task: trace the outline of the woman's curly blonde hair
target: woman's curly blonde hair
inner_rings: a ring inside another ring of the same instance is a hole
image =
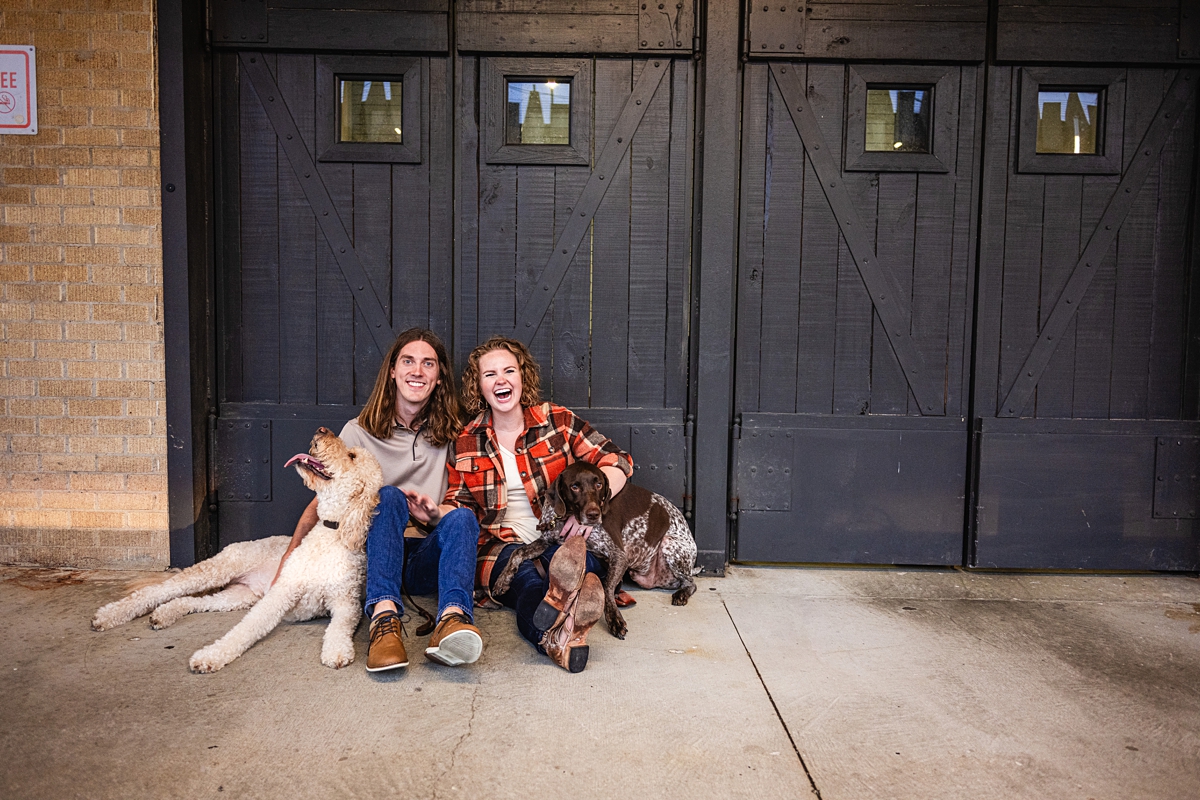
[[[480,390],[480,376],[479,361],[484,355],[495,350],[506,350],[515,356],[520,371],[522,386],[521,406],[527,408],[541,403],[540,376],[539,366],[527,347],[519,341],[508,337],[497,335],[491,337],[473,349],[468,357],[461,381],[461,394],[463,409],[470,415],[477,415],[486,405]]]

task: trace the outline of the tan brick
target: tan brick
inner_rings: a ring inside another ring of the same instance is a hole
[[[119,286],[111,285],[76,284],[67,286],[66,296],[68,301],[78,302],[118,303],[121,299],[121,290]]]
[[[38,493],[30,491],[10,491],[8,492],[0,492],[0,507],[7,508],[38,508]]]
[[[43,69],[39,63],[37,73],[37,82],[39,91],[43,88],[87,87],[90,80],[89,71],[77,69]],[[87,46],[87,33],[82,33],[55,31],[35,32],[34,43],[37,48],[68,49],[81,49]],[[70,45],[49,44],[48,40],[61,38],[66,37],[78,43]]]
[[[125,246],[123,250],[122,254],[126,264],[133,265],[161,266],[162,260],[162,252],[160,248],[156,247],[151,247],[145,248],[139,247]]]
[[[155,305],[161,303],[161,288],[157,286],[129,286],[124,289],[124,298],[126,302],[135,303],[141,303]]]
[[[85,342],[37,342],[36,351],[39,358],[52,359],[87,360],[92,358],[93,347],[91,343]]]
[[[72,398],[68,402],[68,413],[73,416],[94,417],[120,417],[123,413],[121,400]]]
[[[149,320],[151,310],[147,305],[124,303],[97,303],[92,306],[92,318],[97,321],[145,322]]]
[[[150,271],[145,267],[111,266],[95,266],[93,273],[94,283],[100,284],[105,283],[121,284],[127,286],[131,284],[144,284],[150,282]]]
[[[95,205],[101,206],[134,207],[151,205],[150,191],[144,189],[122,188],[98,188],[93,191]]]
[[[8,186],[0,186],[0,203],[24,204],[32,202],[32,190],[26,187]]]
[[[35,473],[38,469],[38,462],[39,458],[37,455],[17,454],[6,453],[0,452],[0,473]]]
[[[123,13],[121,16],[121,26],[122,30],[137,31],[145,31],[150,30],[152,19],[149,14],[141,13]]]
[[[6,338],[40,341],[47,341],[58,340],[62,338],[62,323],[50,322],[9,322],[4,325]]]
[[[69,487],[69,475],[62,473],[19,473],[12,476],[12,488],[17,489],[27,489],[64,490]]]
[[[70,244],[86,244],[92,242],[92,229],[88,227],[59,225],[60,226],[34,226],[34,240],[41,243]]]
[[[72,473],[94,473],[96,469],[96,456],[92,454],[46,454],[41,457],[42,469],[49,472]]]
[[[40,187],[34,190],[34,201],[39,204],[64,205],[86,205],[92,203],[92,190],[85,188],[56,187]]]
[[[111,107],[119,104],[119,91],[115,89],[99,90],[88,88],[69,88],[61,90],[61,103],[64,107],[73,108],[91,109],[95,107]],[[76,165],[86,165],[91,163],[89,150],[87,160],[61,163]]]
[[[168,526],[168,514],[164,512],[131,512],[128,514],[129,524],[132,527],[142,529],[158,529],[165,530]]]
[[[96,385],[97,392],[95,396],[103,398],[147,398],[151,396],[151,383],[147,381],[98,381]]]
[[[96,420],[96,432],[103,436],[147,436],[151,434],[151,420],[147,418],[120,418],[118,419],[102,419]]]
[[[82,127],[88,124],[89,110],[81,108],[48,108],[39,110],[39,123],[43,126],[43,130],[48,126],[75,127]]]
[[[121,186],[157,186],[160,181],[160,174],[158,169],[142,169],[129,167],[121,170]]]
[[[29,320],[32,316],[32,308],[28,303],[20,302],[14,303],[0,303],[0,320]]]
[[[60,224],[63,220],[63,209],[56,206],[30,205],[26,206],[9,206],[4,209],[4,222],[11,225],[26,224]],[[21,241],[28,241],[27,237]]]
[[[95,243],[102,244],[143,245],[150,244],[152,239],[150,230],[142,227],[110,227],[106,226],[95,228]]]
[[[96,496],[97,505],[100,510],[131,511],[154,511],[167,510],[161,502],[157,494],[149,493],[126,493],[101,493]]]
[[[121,260],[120,248],[116,246],[102,246],[92,245],[90,246],[71,246],[65,248],[64,257],[67,262],[72,265],[91,266],[109,264],[119,264]]]
[[[88,510],[95,510],[97,506],[97,497],[94,493],[78,491],[52,492],[42,492],[40,500],[40,507],[48,509]]]
[[[150,151],[143,148],[94,148],[92,155],[92,163],[98,166],[147,167],[150,163]]]
[[[84,206],[80,207],[69,207],[62,209],[62,219],[64,223],[74,225],[114,225],[120,223],[120,208],[107,207]]]
[[[84,436],[93,434],[96,426],[96,420],[84,417],[56,417],[38,419],[38,430],[43,435],[76,436]],[[71,447],[72,452],[91,452],[89,451],[76,451]]]
[[[66,445],[66,437],[40,436],[34,436],[13,436],[10,441],[11,450],[15,453],[61,453],[65,451]]]
[[[39,147],[34,150],[34,166],[70,166],[89,165],[91,161],[91,150],[86,147]],[[115,97],[111,99],[115,102]]]
[[[31,185],[57,185],[59,181],[59,170],[46,168],[6,168],[3,172],[4,183],[10,185],[14,184]]]
[[[7,243],[25,243],[32,241],[32,228],[28,225],[5,224],[0,226],[0,242]]]
[[[78,473],[70,476],[70,484],[72,489],[88,491],[119,491],[125,489],[126,476],[120,474],[98,473]]]
[[[93,10],[86,13],[67,13],[62,15],[63,28],[67,30],[81,30],[85,31],[100,30],[117,30],[120,26],[120,15],[116,13],[101,13]]]
[[[92,85],[99,89],[113,89],[148,90],[153,84],[153,76],[150,72],[141,70],[93,70],[91,74]]]
[[[159,146],[159,132],[153,128],[146,128],[144,129],[127,129],[120,131],[122,145],[126,146],[141,147],[153,147],[155,148]]]
[[[81,398],[94,396],[92,381],[74,380],[40,380],[38,387],[38,394],[44,397],[77,397]]]
[[[142,475],[132,475],[128,476],[127,487],[130,491],[142,491],[167,492],[167,475],[145,474]]]
[[[30,30],[39,29],[55,30],[61,27],[59,15],[55,13],[41,13],[25,11],[5,11],[5,20],[6,26],[13,30],[24,29]]]
[[[127,51],[135,52],[142,51],[149,51],[152,47],[152,38],[148,31],[106,31],[93,34],[92,43],[95,48],[100,50]]]
[[[124,525],[124,514],[115,512],[79,511],[70,511],[71,525],[86,528],[118,528]]]
[[[42,244],[30,244],[26,245],[7,245],[6,250],[7,257],[12,260],[35,264],[60,263],[63,259],[63,248],[58,246],[50,246]]]
[[[92,453],[110,455],[123,453],[125,449],[123,439],[119,437],[72,436],[67,441],[68,450],[72,453]]]
[[[125,327],[125,333],[124,340],[131,342],[158,342],[162,341],[162,329],[160,324],[138,324],[128,323]]]
[[[149,456],[133,455],[100,455],[96,460],[98,470],[102,472],[137,473],[149,473],[155,471],[157,459]]]
[[[41,320],[63,320],[82,321],[88,319],[89,305],[82,303],[70,303],[58,301],[60,302],[35,302],[32,306],[33,318]]]
[[[31,435],[36,434],[36,419],[29,417],[18,417],[5,415],[0,418],[0,434],[8,434]],[[147,420],[147,428],[149,421]]]
[[[67,362],[67,377],[82,379],[121,379],[121,364],[116,362],[83,361],[81,362]]]
[[[30,361],[18,360],[8,361],[8,376],[13,377],[52,378],[63,378],[63,361],[50,361],[34,360]]]
[[[81,340],[85,341],[94,340],[102,340],[117,341],[122,339],[121,325],[117,323],[68,323],[66,327],[66,339],[71,340]]]
[[[11,398],[18,398],[31,397],[35,395],[37,390],[36,381],[28,379],[4,378],[0,378],[0,395],[5,395]]]
[[[39,265],[33,268],[34,280],[42,282],[79,282],[88,280],[88,272],[85,266],[59,265]]]
[[[64,176],[64,184],[72,186],[117,186],[120,181],[120,170],[113,168],[66,168]]]
[[[119,361],[146,360],[152,358],[153,346],[145,343],[110,342],[96,343],[96,359],[101,360]]]
[[[146,362],[144,363],[128,363],[125,365],[126,373],[126,377],[132,380],[139,380],[156,381],[163,380],[165,376],[164,371],[164,364],[157,362]]]
[[[13,516],[13,524],[18,527],[33,528],[59,528],[71,525],[70,512],[66,511],[16,511]]]
[[[7,300],[15,302],[27,302],[31,303],[36,301],[49,302],[61,302],[63,292],[61,284],[33,283],[27,284],[11,284],[6,287]]]
[[[130,454],[150,454],[165,455],[167,450],[165,438],[157,437],[135,437],[127,440],[127,449]]]
[[[17,282],[23,282],[31,280],[32,268],[27,265],[19,264],[6,264],[0,263],[0,282],[6,283]]]
[[[128,128],[145,127],[150,119],[147,110],[109,107],[92,108],[90,113],[92,125]]]
[[[52,398],[38,398],[29,400],[17,399],[11,400],[9,404],[9,411],[12,415],[46,417],[61,415],[66,412],[66,405],[63,400]]]
[[[114,147],[120,144],[119,132],[114,129],[86,127],[75,129],[63,130],[64,144],[71,145],[110,146]]]
[[[16,341],[4,340],[0,342],[0,358],[34,358],[34,343],[29,341]]]
[[[155,93],[152,89],[121,88],[120,95],[119,105],[130,107],[151,109],[155,109]]]
[[[126,403],[126,415],[133,417],[145,417],[150,418],[159,416],[163,413],[158,402],[149,400],[128,400]]]

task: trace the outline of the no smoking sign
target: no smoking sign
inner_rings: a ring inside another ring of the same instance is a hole
[[[17,45],[0,45],[0,134],[37,134],[35,47],[31,46]]]

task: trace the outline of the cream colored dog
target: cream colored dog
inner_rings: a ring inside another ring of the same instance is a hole
[[[226,636],[193,654],[188,664],[195,672],[214,672],[229,664],[283,621],[304,621],[328,613],[332,617],[324,637],[321,660],[327,667],[342,668],[355,660],[352,636],[360,618],[365,568],[364,544],[383,478],[376,458],[361,448],[347,448],[340,438],[322,426],[313,438],[309,453],[291,458],[306,486],[317,493],[319,522],[289,557],[273,587],[271,583],[290,537],[280,536],[229,545],[216,556],[189,568],[159,584],[141,589],[127,597],[98,609],[91,626],[96,630],[107,630],[153,610],[150,622],[155,629],[168,626],[190,612],[252,608]],[[225,586],[224,590],[204,596],[188,596]]]

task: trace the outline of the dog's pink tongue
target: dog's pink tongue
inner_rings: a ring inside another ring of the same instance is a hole
[[[306,453],[300,453],[295,455],[284,464],[285,469],[298,461],[316,467],[317,469],[324,470],[325,466],[323,463]]]

